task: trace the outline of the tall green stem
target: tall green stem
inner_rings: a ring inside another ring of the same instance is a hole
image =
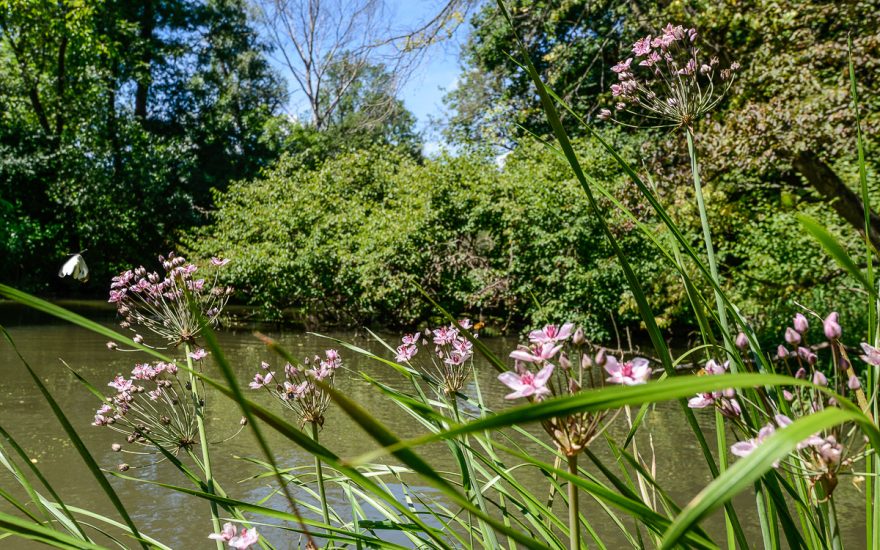
[[[720,287],[720,282],[714,248],[712,242],[711,235],[703,193],[698,161],[692,131],[689,127],[686,132],[696,198],[697,200],[707,257],[711,276],[716,285]],[[714,291],[720,326],[725,336],[730,336],[726,310],[720,291]],[[731,365],[732,370],[736,369],[735,365]]]
[[[321,462],[317,454],[315,457],[315,465],[319,494],[323,517],[325,524],[329,526],[330,524],[330,520],[329,509],[326,496]],[[318,427],[316,422],[311,422],[311,431],[313,440],[317,443],[318,441]]]
[[[189,380],[196,413],[196,419],[202,458],[202,466],[204,471],[207,491],[210,494],[215,494],[214,483],[204,419],[204,412],[205,406],[199,393],[197,381],[193,372],[194,366],[190,354],[191,349],[188,343],[184,343],[184,350],[189,371]],[[210,504],[212,524],[215,533],[219,533],[221,528],[217,506],[216,502],[212,500]],[[216,545],[219,550],[223,549],[222,541],[217,540]]]
[[[570,550],[578,550],[580,546],[579,508],[578,486],[569,480],[568,487],[569,528]],[[568,456],[568,465],[569,471],[573,476],[578,476],[577,456]]]

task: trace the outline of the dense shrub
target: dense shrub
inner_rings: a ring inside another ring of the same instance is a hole
[[[389,148],[376,148],[341,154],[315,166],[304,166],[294,157],[286,157],[257,180],[237,183],[218,197],[212,225],[186,241],[193,254],[205,257],[216,254],[234,258],[226,274],[248,300],[276,318],[289,308],[310,324],[350,324],[410,325],[435,314],[413,283],[418,283],[450,310],[491,321],[490,325],[502,330],[564,318],[584,323],[593,338],[613,339],[615,327],[634,324],[638,316],[614,256],[595,221],[583,192],[560,156],[538,143],[519,147],[499,168],[494,159],[478,155],[445,156],[421,162]],[[836,284],[833,266],[798,229],[794,213],[781,210],[773,197],[755,206],[718,190],[709,194],[724,279],[739,281],[733,291],[750,316],[769,329],[784,323],[796,298],[822,311]],[[608,199],[603,199],[614,231],[643,280],[663,328],[693,326],[680,278],[631,221],[622,217]],[[659,239],[666,239],[662,226],[636,197],[619,167],[593,144],[581,140],[577,143],[588,175],[628,206]],[[685,197],[670,202],[672,213],[684,227],[693,227],[690,237],[699,250],[696,216]],[[610,134],[625,154],[636,159],[636,144],[618,134]],[[835,218],[818,205],[811,210],[831,225]]]

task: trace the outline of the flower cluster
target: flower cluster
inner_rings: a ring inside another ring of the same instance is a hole
[[[214,258],[210,262],[214,270],[213,277],[210,283],[204,278],[196,278],[199,267],[172,253],[166,258],[159,256],[159,260],[163,267],[164,276],[155,271],[149,272],[142,266],[122,273],[112,279],[109,302],[116,304],[117,310],[122,319],[120,326],[136,331],[134,327],[138,325],[155,334],[170,344],[191,343],[202,329],[202,318],[214,325],[233,291],[230,287],[218,285],[219,269],[230,260]],[[143,335],[136,333],[134,340],[139,343],[143,343]]]
[[[325,414],[329,404],[329,395],[314,381],[319,381],[325,384],[332,385],[335,373],[342,365],[341,357],[335,349],[325,350],[325,358],[315,355],[312,360],[304,359],[302,368],[288,363],[284,367],[284,381],[279,380],[275,371],[270,371],[270,364],[261,362],[261,371],[256,373],[253,380],[249,385],[251,389],[257,390],[264,389],[280,401],[299,416],[302,424],[310,423],[319,427],[323,426]]]
[[[190,383],[182,381],[178,376],[178,367],[173,363],[158,362],[137,364],[131,372],[131,379],[118,374],[109,384],[117,393],[111,397],[96,411],[93,425],[108,427],[126,435],[128,443],[151,447],[155,445],[170,451],[188,450],[196,444],[197,438],[196,412],[197,407]],[[120,446],[114,445],[114,450],[121,450]]]
[[[739,65],[736,61],[727,68],[718,70],[719,59],[714,56],[708,59],[700,59],[700,51],[695,45],[697,34],[696,29],[674,26],[670,23],[656,36],[648,35],[635,42],[632,47],[633,56],[619,62],[611,69],[618,75],[618,83],[611,85],[612,94],[616,99],[615,110],[620,111],[638,108],[647,112],[649,118],[670,122],[677,126],[692,127],[695,121],[715,107],[720,101],[732,82]],[[610,109],[601,109],[599,117],[604,119],[612,117]],[[724,84],[723,88],[715,89],[715,82],[718,77]]]
[[[426,347],[433,346],[432,351],[423,355],[427,357],[443,385],[443,394],[448,395],[453,395],[462,389],[472,369],[473,347],[472,342],[460,334],[459,329],[453,324],[426,331],[420,342],[421,333],[407,334],[402,337],[401,344],[396,350],[396,361],[403,363],[409,363],[415,358],[419,351],[419,345]],[[468,331],[474,326],[468,319],[463,319],[458,324]]]
[[[507,399],[525,398],[533,402],[552,396],[577,393],[583,389],[599,387],[607,383],[629,385],[645,383],[651,377],[651,369],[648,361],[642,357],[621,361],[601,350],[593,358],[585,348],[585,340],[581,328],[575,331],[572,322],[561,325],[547,325],[542,329],[529,332],[529,345],[521,345],[509,355],[515,362],[514,370],[500,374],[497,379],[514,391],[506,395]],[[542,425],[561,451],[568,456],[576,456],[603,430],[603,423],[606,413],[583,412],[542,421]]]
[[[208,538],[214,540],[218,540],[227,543],[231,549],[246,550],[257,543],[259,539],[259,535],[256,529],[252,529],[242,528],[241,534],[237,534],[237,529],[235,525],[231,523],[225,523],[220,533],[212,533]]]
[[[807,379],[817,386],[833,386],[837,393],[855,392],[857,398],[861,397],[861,384],[843,347],[839,342],[842,332],[837,312],[832,312],[823,320],[818,316],[827,342],[819,346],[810,346],[809,341],[810,320],[803,314],[797,313],[783,333],[784,344],[779,344],[774,355],[777,371],[789,373],[800,379]],[[701,394],[689,401],[689,406],[693,408],[717,407],[731,422],[732,428],[745,436],[730,447],[731,454],[741,457],[747,456],[773,434],[800,418],[837,405],[836,400],[824,392],[808,387],[797,386],[790,391],[786,389],[775,395],[762,394],[760,407],[756,406],[755,415],[773,420],[756,429],[744,421],[740,404],[733,389]],[[861,443],[852,426],[842,425],[813,435],[798,444],[795,451],[785,460],[785,467],[809,480],[812,486],[821,485],[823,498],[827,498],[836,487],[839,473],[849,469],[862,455],[859,450]],[[711,359],[700,373],[708,375],[724,375],[728,369],[728,362],[721,365]],[[861,344],[865,354],[861,359],[869,364],[880,365],[880,351],[866,344]],[[822,371],[820,357],[815,351],[827,347],[831,349],[832,372],[828,374]],[[737,347],[744,352],[749,349],[747,338],[741,333],[735,341]]]

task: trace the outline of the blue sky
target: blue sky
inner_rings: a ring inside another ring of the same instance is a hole
[[[469,27],[469,13],[464,23],[459,26],[452,37],[434,46],[428,50],[422,62],[402,88],[400,95],[406,106],[417,118],[418,129],[423,133],[426,154],[433,154],[439,149],[441,136],[430,124],[430,118],[441,118],[445,111],[442,101],[443,96],[456,85],[460,73],[459,54],[462,45],[466,40]],[[408,27],[433,17],[445,5],[445,0],[389,0],[389,9],[396,25]]]
[[[456,85],[460,71],[458,57],[462,45],[466,40],[469,26],[467,13],[466,21],[459,25],[452,36],[432,46],[424,52],[420,61],[404,83],[399,93],[406,106],[416,117],[418,130],[422,135],[425,144],[424,153],[430,155],[440,150],[442,136],[430,123],[431,119],[442,119],[445,111],[442,101],[443,96]],[[395,34],[418,28],[431,19],[440,11],[448,0],[387,0],[385,14]],[[288,88],[292,95],[286,110],[292,116],[308,116],[304,109],[303,98],[282,60],[282,56],[277,51],[269,57],[272,62],[288,82]]]

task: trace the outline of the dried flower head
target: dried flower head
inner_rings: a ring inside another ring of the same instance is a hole
[[[649,35],[635,42],[632,48],[633,56],[619,62],[611,69],[618,75],[618,83],[612,85],[611,90],[616,102],[615,110],[632,112],[655,120],[691,128],[697,119],[709,112],[720,102],[732,82],[739,65],[735,62],[725,69],[718,69],[719,61],[717,57],[704,59],[695,44],[697,33],[695,29],[685,29],[682,25],[674,26],[670,23],[656,36]],[[599,116],[604,119],[613,117],[610,110],[603,109]],[[715,87],[718,80],[723,84],[719,87]]]
[[[196,278],[197,266],[172,253],[166,258],[158,256],[164,270],[164,275],[154,272],[149,272],[142,266],[122,273],[112,279],[109,302],[115,304],[122,319],[120,326],[134,330],[136,325],[145,328],[170,344],[192,343],[202,329],[201,318],[207,320],[208,324],[215,324],[233,289],[218,284],[219,270],[227,261],[211,262],[214,270],[210,284],[203,278]],[[134,339],[140,343],[143,337],[138,333]]]
[[[310,423],[322,428],[324,421],[324,416],[329,405],[330,397],[315,381],[320,381],[325,384],[332,385],[336,371],[342,366],[341,358],[336,350],[328,349],[323,358],[317,355],[310,361],[306,358],[302,367],[286,364],[284,368],[284,379],[276,378],[276,373],[269,370],[270,366],[266,362],[261,363],[261,372],[256,373],[250,385],[251,390],[265,389],[286,407],[295,412],[303,425]],[[306,368],[310,364],[312,368]]]

